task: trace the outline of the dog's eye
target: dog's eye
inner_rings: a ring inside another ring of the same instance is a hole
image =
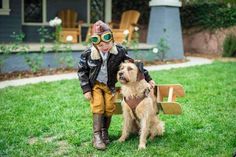
[[[129,71],[134,70],[130,67],[128,67],[127,70]]]

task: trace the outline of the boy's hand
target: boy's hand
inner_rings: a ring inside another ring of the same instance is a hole
[[[151,85],[151,89],[155,87],[156,83],[154,82],[156,81],[150,80],[149,83]]]
[[[88,92],[84,94],[84,96],[87,100],[91,100],[92,98],[91,92]]]

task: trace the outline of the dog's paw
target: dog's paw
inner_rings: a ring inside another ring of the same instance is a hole
[[[141,150],[146,149],[146,145],[144,144],[139,144],[138,149],[139,150]]]
[[[118,142],[124,142],[125,140],[125,138],[121,137],[118,139]]]

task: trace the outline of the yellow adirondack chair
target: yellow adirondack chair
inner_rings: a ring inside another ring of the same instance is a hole
[[[63,42],[67,42],[66,39],[66,37],[70,35],[71,36],[73,37],[72,43],[77,43],[77,38],[79,35],[79,42],[81,42],[81,24],[84,22],[80,21],[78,23],[77,19],[78,17],[78,13],[75,11],[71,9],[67,9],[59,11],[58,16],[62,21],[62,30],[60,36],[60,41]]]
[[[177,102],[176,103],[176,98],[178,97],[182,97],[185,95],[184,90],[182,85],[178,84],[165,84],[163,85],[159,85],[155,86],[154,90],[154,94],[157,98],[157,106],[159,110],[162,110],[164,114],[168,114],[177,115],[182,113],[181,105]],[[117,88],[116,100],[115,105],[116,103],[116,109],[114,113],[115,114],[122,114],[122,108],[121,103],[122,99],[123,99],[121,94],[120,93],[120,88]]]
[[[127,30],[129,31],[128,38],[127,37],[128,42],[131,41],[133,35],[134,29],[135,25],[136,26],[140,16],[140,12],[139,12],[135,10],[128,10],[124,12],[123,11],[121,18],[121,20],[119,24],[116,24],[111,22],[110,25],[112,29],[114,38],[116,42],[121,43],[125,40],[126,36],[124,33],[125,30]],[[118,26],[118,28],[115,28],[115,26]]]

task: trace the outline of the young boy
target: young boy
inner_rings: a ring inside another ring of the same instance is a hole
[[[119,65],[126,60],[130,60],[131,59],[127,54],[126,50],[120,45],[115,44],[114,41],[111,29],[108,25],[101,21],[97,21],[93,26],[91,39],[93,46],[83,52],[81,55],[79,63],[78,74],[80,80],[80,84],[85,98],[90,100],[90,104],[93,115],[93,146],[97,149],[102,150],[106,149],[106,145],[109,144],[108,131],[110,124],[112,115],[115,109],[114,99],[115,91],[115,84],[117,80],[116,76],[119,69]],[[153,88],[155,83],[151,78],[146,70],[144,73],[146,81],[150,83]]]

